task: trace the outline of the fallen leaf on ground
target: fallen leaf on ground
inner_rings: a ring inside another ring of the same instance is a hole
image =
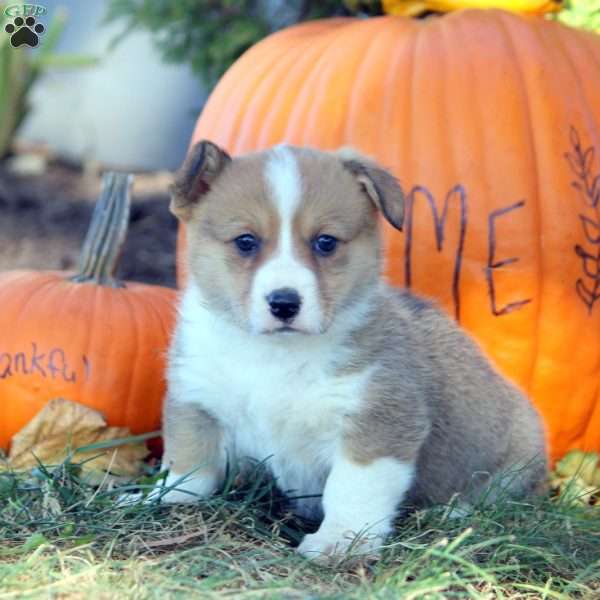
[[[13,437],[6,464],[9,469],[22,471],[34,468],[40,464],[53,465],[61,464],[70,456],[71,462],[80,464],[84,474],[93,480],[105,477],[120,478],[132,478],[142,473],[142,460],[148,456],[149,452],[144,442],[118,444],[118,440],[132,436],[130,430],[125,427],[109,427],[101,413],[90,408],[69,400],[60,398],[52,400],[20,431]],[[115,446],[107,448],[85,448],[94,444]]]
[[[568,477],[579,476],[591,486],[595,485],[600,487],[600,455],[596,452],[584,452],[580,450],[570,450],[556,465],[555,471],[559,477]]]
[[[600,512],[600,462],[598,452],[584,452],[580,450],[573,450],[568,453],[557,463],[551,478],[551,485],[558,497],[570,505],[592,506]]]

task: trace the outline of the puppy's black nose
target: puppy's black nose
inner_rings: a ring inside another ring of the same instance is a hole
[[[281,321],[288,321],[296,316],[300,309],[301,300],[297,291],[290,288],[284,288],[273,291],[269,294],[266,299],[270,307],[271,314]]]

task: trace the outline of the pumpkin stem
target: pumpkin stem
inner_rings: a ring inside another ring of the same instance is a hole
[[[92,282],[100,285],[112,287],[124,287],[124,284],[115,278],[115,273],[122,251],[128,228],[130,209],[130,191],[134,176],[126,173],[107,172],[103,175],[101,194],[93,213],[91,222],[82,247],[77,274],[70,279],[75,282]]]

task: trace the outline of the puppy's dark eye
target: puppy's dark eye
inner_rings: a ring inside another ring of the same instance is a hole
[[[322,256],[328,256],[334,253],[336,249],[338,241],[335,237],[328,235],[321,235],[313,240],[312,246],[315,253]]]
[[[244,256],[248,256],[257,252],[260,246],[260,240],[251,234],[243,234],[234,239],[234,242],[240,254]]]

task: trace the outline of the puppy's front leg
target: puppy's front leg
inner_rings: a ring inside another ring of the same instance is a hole
[[[308,558],[318,558],[342,554],[350,549],[362,554],[376,553],[387,535],[391,532],[393,520],[399,503],[403,500],[412,482],[414,474],[414,465],[389,457],[379,458],[367,463],[358,463],[341,450],[336,453],[329,477],[326,482],[323,495],[324,520],[316,533],[307,535],[299,546],[298,551]]]
[[[225,474],[226,457],[223,441],[223,430],[215,419],[196,404],[179,402],[169,398],[166,403],[163,419],[165,450],[162,465],[164,469],[169,469],[169,473],[164,483],[164,487],[176,486],[175,488],[163,494],[158,488],[155,493],[159,493],[162,502],[175,503],[193,502],[214,492],[221,483]]]

